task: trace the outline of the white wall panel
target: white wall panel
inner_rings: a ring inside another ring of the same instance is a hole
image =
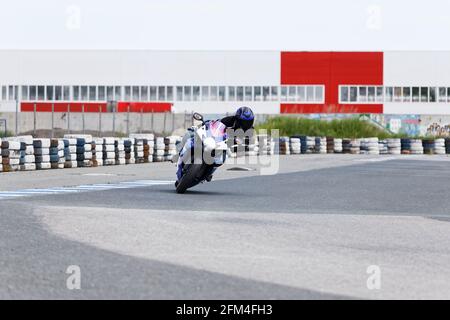
[[[227,113],[234,114],[239,106],[247,106],[251,108],[257,114],[279,114],[280,110],[280,102],[175,102],[171,110],[176,113],[193,112],[197,112],[205,114],[223,114]]]
[[[450,103],[444,104],[446,103],[384,103],[383,113],[388,114],[430,114],[428,115],[450,114]]]
[[[446,86],[450,86],[450,51],[393,51],[384,53],[384,86],[396,85],[437,86],[441,85]]]
[[[226,84],[256,85],[260,84],[275,85],[280,84],[280,53],[275,51],[267,52],[185,51],[114,51],[82,50],[78,51],[52,50],[33,50],[13,51],[0,51],[0,83],[37,84],[138,84],[185,85],[205,84],[212,85]]]

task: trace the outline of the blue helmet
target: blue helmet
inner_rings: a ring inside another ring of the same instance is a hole
[[[253,127],[254,121],[254,114],[252,110],[250,108],[246,107],[241,107],[236,111],[235,118],[236,118],[235,125],[235,129],[242,129],[245,131]]]

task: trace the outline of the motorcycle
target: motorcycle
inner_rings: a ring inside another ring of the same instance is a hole
[[[198,113],[194,113],[193,118],[202,123],[198,127],[194,128],[190,138],[180,151],[177,166],[177,176],[178,180],[175,185],[177,193],[184,193],[186,190],[206,181],[210,181],[215,170],[225,162],[229,149],[227,144],[228,140],[227,137],[226,126],[221,122],[217,120],[211,120],[205,121],[202,115]]]

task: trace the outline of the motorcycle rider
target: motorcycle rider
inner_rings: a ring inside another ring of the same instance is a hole
[[[237,130],[241,129],[245,132],[248,130],[253,128],[254,120],[254,114],[251,108],[244,106],[238,108],[236,112],[233,116],[228,116],[219,120],[229,129]],[[177,146],[177,153],[172,159],[173,164],[178,161],[180,152],[188,141],[194,136],[195,126],[189,128],[182,140]],[[212,174],[205,179],[209,182],[212,178]]]

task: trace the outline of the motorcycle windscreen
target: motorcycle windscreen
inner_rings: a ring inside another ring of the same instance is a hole
[[[207,136],[210,137],[214,138],[216,142],[221,142],[225,140],[226,138],[226,126],[220,121],[210,121],[208,124],[207,132]]]

